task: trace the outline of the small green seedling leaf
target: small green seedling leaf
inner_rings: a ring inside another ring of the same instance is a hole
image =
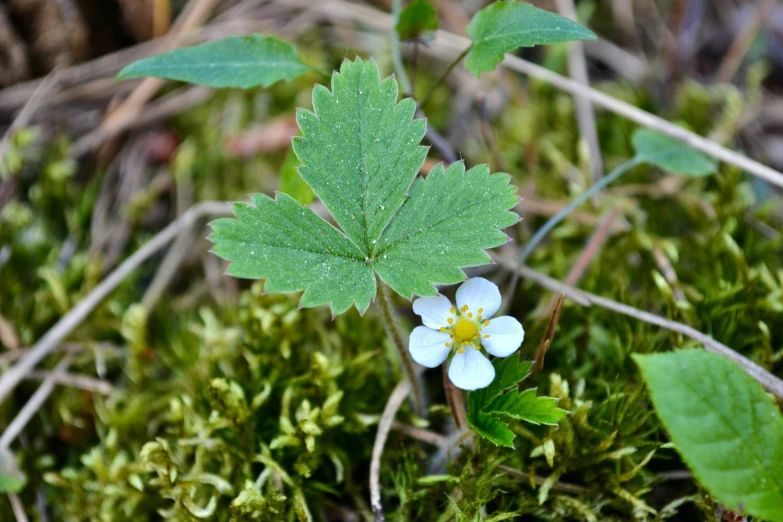
[[[268,87],[280,80],[289,80],[314,69],[301,62],[294,46],[274,37],[255,34],[248,36],[237,36],[172,51],[140,60],[125,67],[117,76],[118,80],[145,77],[153,77],[176,80],[219,88],[250,88],[259,86]]]
[[[302,178],[299,174],[297,170],[300,165],[299,161],[292,149],[289,149],[281,166],[279,176],[279,190],[293,197],[296,201],[305,206],[310,204],[315,200],[315,195],[312,190]]]
[[[428,0],[415,0],[402,10],[396,29],[401,40],[405,40],[415,38],[427,33],[436,31],[439,25],[436,10]]]
[[[302,110],[296,115],[303,136],[294,138],[294,150],[300,161],[299,173],[327,208],[341,229],[337,229],[289,196],[280,193],[275,200],[263,195],[252,196],[253,205],[241,203],[234,206],[236,219],[221,219],[213,222],[214,253],[231,262],[228,273],[237,277],[266,279],[266,292],[292,292],[304,290],[300,303],[304,308],[329,303],[335,315],[354,305],[362,313],[376,294],[376,274],[403,296],[436,295],[436,284],[458,283],[466,278],[461,268],[488,263],[490,259],[484,250],[506,243],[508,237],[499,230],[517,222],[518,216],[510,210],[518,200],[508,174],[489,174],[488,166],[480,166],[466,171],[461,161],[446,168],[437,165],[427,177],[415,179],[428,150],[419,144],[426,130],[425,120],[414,120],[415,104],[410,98],[397,103],[398,85],[392,77],[381,81],[375,62],[345,61],[332,78],[332,91],[318,85],[313,92],[314,112]]]
[[[0,493],[4,494],[7,493],[17,493],[22,490],[26,482],[23,478],[16,477],[11,475],[0,474]]]
[[[597,38],[592,31],[569,19],[526,3],[510,0],[495,2],[477,12],[466,29],[473,43],[464,66],[477,78],[481,72],[492,71],[503,60],[505,53],[520,47],[526,47],[578,40],[592,40]]]
[[[18,467],[15,459],[12,453],[5,449],[0,449],[0,494],[11,493],[17,493],[22,490],[26,483],[26,478],[24,474]]]
[[[783,418],[772,400],[758,383],[734,363],[718,355],[699,350],[683,350],[673,353],[634,356],[647,385],[657,412],[681,455],[701,484],[719,501],[730,509],[770,521],[783,521]]]
[[[528,376],[533,365],[533,361],[521,361],[517,355],[501,359],[496,358],[492,362],[496,372],[496,377],[488,387],[471,392],[468,399],[468,421],[472,429],[498,446],[513,447],[514,434],[505,423],[510,419],[521,420],[535,424],[557,425],[558,421],[567,415],[566,411],[556,407],[558,399],[547,397],[537,397],[535,388],[520,392],[515,388]]]
[[[706,176],[715,173],[717,166],[717,161],[697,151],[678,141],[674,140],[663,134],[647,129],[639,129],[633,135],[632,142],[636,152],[636,156],[644,161],[670,173],[698,177]]]

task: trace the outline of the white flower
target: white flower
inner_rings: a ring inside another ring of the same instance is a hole
[[[465,390],[473,390],[486,387],[494,380],[495,372],[493,365],[482,352],[482,348],[495,357],[507,357],[518,349],[524,338],[523,326],[512,317],[506,315],[489,320],[501,307],[501,297],[497,286],[484,278],[473,278],[462,284],[456,293],[457,307],[453,306],[449,299],[441,295],[430,297],[421,297],[413,303],[413,311],[421,317],[425,326],[416,327],[411,334],[408,349],[416,362],[431,369],[441,364],[454,352],[448,374],[455,386]]]

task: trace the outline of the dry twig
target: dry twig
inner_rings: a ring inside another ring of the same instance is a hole
[[[226,215],[230,213],[230,205],[222,202],[204,202],[195,205],[180,218],[171,223],[116,268],[83,299],[66,314],[9,370],[0,377],[0,402],[5,399],[14,388],[39,362],[56,348],[111,292],[143,262],[160,250],[183,231],[188,229],[204,216]]]
[[[590,149],[592,173],[592,177],[595,182],[603,175],[603,164],[596,125],[595,116],[590,100],[581,95],[574,95],[577,122],[580,133]],[[570,76],[586,88],[590,88],[584,46],[581,41],[574,41],[569,43],[568,66]],[[556,0],[557,8],[561,15],[577,22],[574,0]]]
[[[509,270],[515,271],[522,277],[552,291],[564,293],[568,298],[584,306],[598,306],[681,334],[702,343],[705,349],[723,356],[736,363],[755,379],[769,392],[778,398],[783,399],[783,381],[760,366],[725,345],[689,326],[588,292],[583,291],[549,277],[524,265],[520,266],[515,259],[493,255],[493,259],[499,264]]]
[[[31,371],[26,377],[27,380],[41,380],[80,389],[86,391],[96,393],[103,395],[108,395],[113,391],[113,387],[110,382],[84,375],[61,372]]]
[[[513,55],[508,54],[502,64],[507,68],[549,83],[555,87],[575,95],[579,95],[590,100],[594,104],[600,106],[646,127],[664,134],[708,155],[744,170],[779,187],[783,187],[783,174],[754,160],[632,105],[606,94]],[[330,20],[354,23],[359,21],[379,31],[388,31],[392,24],[390,15],[373,8],[340,0],[325,0],[317,6],[322,15]],[[466,49],[471,43],[468,39],[449,32],[439,30],[431,44],[422,51],[439,59],[452,60]],[[284,0],[289,4],[301,7],[309,7],[312,0]]]
[[[44,101],[56,87],[58,80],[58,70],[56,69],[44,78],[44,79],[37,87],[0,140],[0,161],[1,163],[10,144],[12,138],[16,132],[30,123],[37,110],[40,108]]]
[[[0,451],[7,450],[16,438],[44,403],[53,390],[56,384],[55,379],[66,372],[73,359],[73,355],[67,354],[63,358],[58,364],[55,369],[49,376],[39,387],[11,422],[0,437]]]
[[[408,379],[404,379],[394,389],[387,402],[378,425],[376,437],[373,446],[370,470],[370,495],[371,507],[375,517],[376,522],[385,522],[385,518],[381,499],[380,472],[381,460],[385,444],[390,430],[394,421],[394,417],[411,390],[411,385]]]

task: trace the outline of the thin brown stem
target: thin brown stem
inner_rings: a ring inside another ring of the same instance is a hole
[[[421,384],[412,359],[409,353],[400,331],[397,325],[387,292],[386,286],[380,278],[376,276],[377,286],[378,289],[376,302],[381,312],[381,316],[386,327],[387,332],[397,349],[405,373],[413,391],[414,404],[417,416],[424,418],[425,414],[424,399]]]
[[[690,326],[593,294],[578,289],[549,277],[526,266],[522,265],[515,259],[493,255],[492,257],[499,265],[516,272],[522,277],[552,291],[561,292],[568,298],[584,306],[596,306],[652,324],[684,335],[702,344],[706,350],[724,356],[742,367],[748,374],[759,382],[765,389],[779,399],[783,399],[783,381],[762,367],[720,342]]]
[[[448,363],[447,361],[442,364],[443,382],[447,403],[450,409],[456,428],[459,430],[467,426],[467,412],[462,393],[452,382],[448,375]]]

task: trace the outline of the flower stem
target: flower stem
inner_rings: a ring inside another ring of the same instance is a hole
[[[376,276],[377,286],[378,289],[376,302],[380,310],[388,334],[396,347],[402,363],[402,366],[412,389],[415,409],[417,416],[424,418],[425,414],[424,399],[422,387],[420,380],[420,375],[416,370],[401,333],[397,325],[387,292],[386,284]]]
[[[429,89],[419,104],[420,109],[423,109],[429,101],[433,93],[440,85],[444,83],[446,79],[452,71],[467,55],[472,47],[472,43],[453,61],[438,79]]]
[[[527,244],[520,255],[519,264],[524,265],[526,261],[544,237],[561,221],[583,203],[589,199],[595,194],[633,168],[643,162],[641,158],[635,157],[621,165],[600,180],[545,223],[535,234]]]
[[[449,406],[455,426],[459,430],[467,426],[467,412],[462,393],[451,381],[448,375],[448,361],[444,361],[442,365],[443,384],[448,406]]]

